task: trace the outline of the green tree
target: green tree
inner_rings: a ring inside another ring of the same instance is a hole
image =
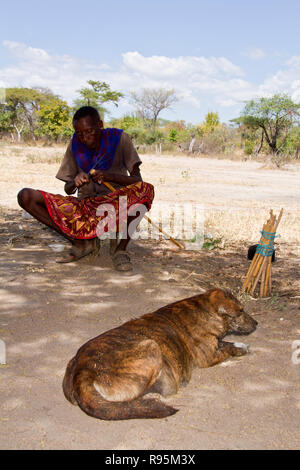
[[[299,126],[291,128],[289,132],[289,133],[286,139],[285,138],[285,143],[284,150],[287,154],[292,155],[297,159],[300,157],[300,126]]]
[[[13,115],[12,111],[8,111],[6,108],[5,104],[0,104],[0,135],[7,133],[9,133],[13,136],[14,129],[13,122]]]
[[[134,133],[135,135],[141,129],[143,129],[143,124],[142,120],[134,116],[128,115],[126,115],[122,117],[122,118],[111,121],[115,127],[118,127],[122,129],[130,135]]]
[[[208,112],[205,117],[204,123],[203,124],[203,128],[204,132],[208,133],[212,133],[220,123],[218,112]]]
[[[240,117],[231,121],[239,124],[243,124],[247,127],[253,130],[261,129],[264,137],[272,153],[275,154],[283,149],[288,132],[299,118],[300,104],[295,104],[289,96],[285,94],[276,94],[270,98],[262,98],[247,102]],[[278,145],[279,140],[281,140],[280,148]]]
[[[117,91],[113,91],[110,89],[110,85],[105,82],[90,80],[86,83],[91,86],[89,87],[82,88],[76,92],[79,92],[80,98],[74,101],[74,106],[76,109],[82,106],[92,106],[99,110],[98,111],[103,118],[104,113],[108,112],[106,108],[104,107],[104,103],[112,103],[117,106],[120,99],[124,96],[123,93]]]
[[[168,140],[171,142],[177,142],[178,136],[178,131],[175,129],[173,129],[171,128],[168,135]]]
[[[145,134],[144,140],[147,145],[151,145],[155,143],[162,143],[164,140],[164,136],[163,132],[160,131],[155,129],[151,129],[150,131]]]
[[[141,119],[135,116],[130,115],[126,115],[118,119],[112,119],[109,123],[110,126],[119,128],[124,130],[131,138],[134,144],[135,145],[140,144],[144,144],[146,135],[148,130]]]
[[[172,121],[166,122],[165,126],[163,130],[167,140],[174,143],[179,143],[190,142],[193,134],[194,137],[195,131],[194,127],[190,124],[186,124],[185,120],[181,120],[177,121]]]
[[[56,141],[60,138],[65,138],[70,137],[73,133],[71,111],[71,109],[66,102],[56,97],[41,104],[40,108],[37,112],[38,118],[38,125],[37,134],[40,136],[45,136]]]
[[[48,90],[24,88],[6,88],[6,101],[4,105],[1,105],[1,110],[5,117],[1,119],[2,123],[5,122],[6,127],[17,134],[17,140],[20,141],[22,133],[28,133],[34,141],[35,139],[35,133],[37,126],[38,117],[37,116],[37,112],[40,108],[41,104],[55,96]]]

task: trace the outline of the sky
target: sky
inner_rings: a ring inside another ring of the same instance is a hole
[[[0,0],[0,87],[48,87],[71,105],[78,96],[78,90],[87,85],[87,79],[109,82],[112,90],[121,91],[125,95],[117,108],[113,105],[107,106],[112,118],[135,112],[130,97],[130,91],[140,92],[144,88],[158,88],[173,89],[178,99],[171,109],[162,111],[160,117],[174,121],[181,120],[194,124],[201,123],[208,112],[218,112],[221,122],[228,122],[239,115],[248,100],[277,93],[288,93],[295,102],[300,102],[300,0],[116,0],[112,1],[94,0],[30,0],[14,1]]]

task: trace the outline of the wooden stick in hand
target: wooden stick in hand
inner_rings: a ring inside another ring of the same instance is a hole
[[[177,246],[181,249],[185,249],[185,247],[172,237],[165,232],[157,225],[147,216],[145,215],[146,220],[150,223],[158,230],[168,238]],[[103,181],[102,183],[109,189],[113,192],[117,190],[108,182]],[[91,169],[90,174],[92,174],[96,171]]]

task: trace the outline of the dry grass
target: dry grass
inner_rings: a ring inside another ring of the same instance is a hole
[[[210,235],[215,239],[221,238],[226,241],[258,242],[260,238],[260,230],[267,219],[271,208],[277,213],[284,207],[284,214],[278,230],[281,237],[276,239],[276,243],[287,242],[298,245],[300,238],[299,184],[299,165],[291,166],[284,170],[272,169],[263,169],[261,163],[249,161],[245,162],[201,157],[143,155],[142,173],[145,180],[154,184],[156,193],[155,203],[170,203],[179,202],[203,204],[205,217],[205,233]],[[0,159],[3,168],[8,169],[0,176],[1,194],[1,206],[18,208],[16,201],[16,194],[24,186],[37,188],[52,192],[63,193],[63,184],[54,178],[67,146],[46,147],[11,145],[0,143]]]
[[[260,232],[269,217],[269,212],[263,207],[260,209],[254,209],[231,211],[211,211],[206,215],[205,225],[206,233],[212,234],[214,238],[222,238],[226,241],[236,242],[243,241],[253,241],[253,243],[258,243],[261,236]],[[290,211],[284,211],[282,219],[278,228],[277,234],[279,237],[275,239],[275,243],[280,245],[281,242],[293,244],[298,244],[300,240],[300,224],[299,213],[295,213]],[[278,216],[280,210],[276,208],[274,211]]]
[[[20,159],[22,163],[30,163],[34,164],[37,163],[54,164],[58,164],[62,161],[64,154],[65,150],[65,146],[50,147],[46,147],[14,145],[2,144],[0,147],[0,157],[14,158],[16,157]]]
[[[29,153],[25,155],[26,161],[26,162],[36,164],[34,163],[54,164],[60,164],[63,158],[63,155],[61,154],[46,155],[42,155],[39,153]]]

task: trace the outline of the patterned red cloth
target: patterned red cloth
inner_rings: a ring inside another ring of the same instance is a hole
[[[44,198],[49,214],[54,222],[64,233],[73,238],[78,239],[90,239],[98,237],[105,232],[110,231],[113,227],[113,231],[118,232],[122,225],[130,214],[135,215],[139,205],[144,204],[149,211],[154,197],[154,188],[151,184],[143,182],[139,182],[120,189],[105,196],[93,197],[87,198],[80,200],[73,196],[63,196],[53,194],[39,190]],[[122,201],[122,206],[124,209],[124,201],[127,197],[127,211],[119,209],[119,201]],[[115,217],[113,221],[112,212],[106,212],[110,208],[114,208]],[[105,222],[109,220],[109,224],[102,222],[105,218]]]

